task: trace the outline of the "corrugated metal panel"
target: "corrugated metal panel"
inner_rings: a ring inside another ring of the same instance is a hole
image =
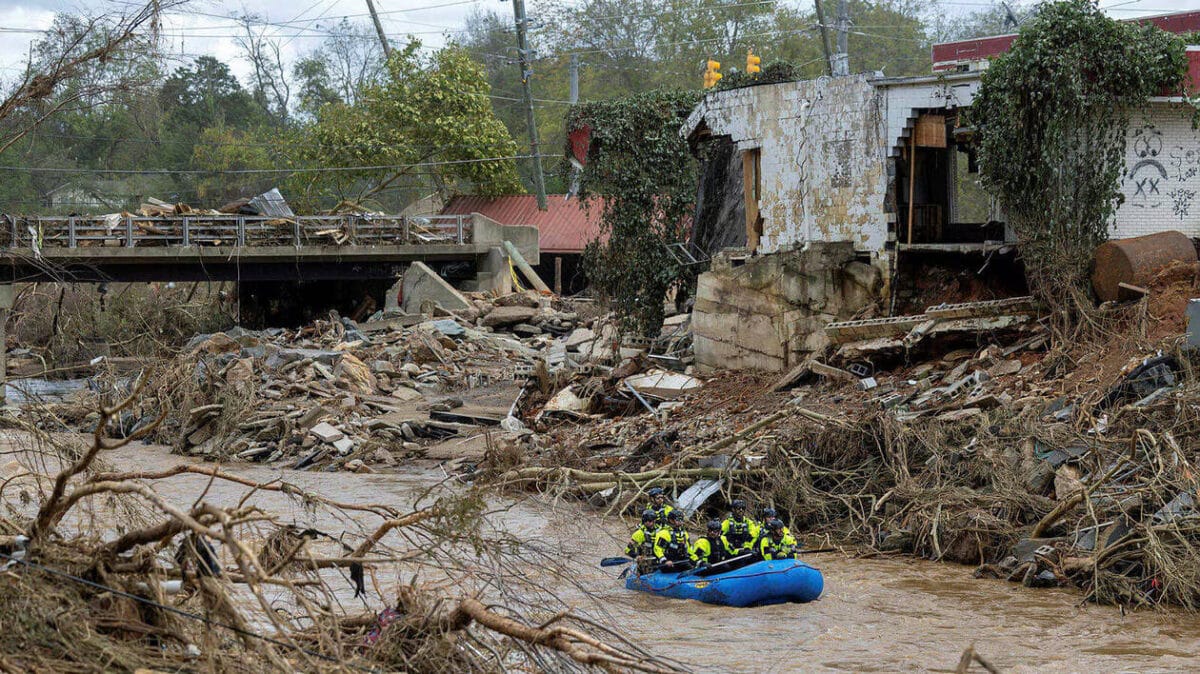
[[[446,215],[462,215],[478,213],[506,225],[525,225],[536,226],[540,231],[539,242],[541,252],[556,253],[581,253],[585,245],[599,234],[600,205],[594,202],[589,212],[577,198],[568,199],[563,195],[547,195],[547,211],[538,211],[536,197],[532,195],[515,195],[495,198],[475,196],[461,196],[453,198],[441,211]]]

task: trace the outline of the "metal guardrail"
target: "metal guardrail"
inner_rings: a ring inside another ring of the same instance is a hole
[[[473,242],[472,220],[470,215],[424,216],[418,217],[383,215],[300,216],[292,218],[274,218],[265,216],[192,214],[167,217],[148,217],[117,214],[108,216],[0,216],[0,248],[30,248],[37,249],[94,247],[233,246],[362,246],[385,245],[462,244]]]

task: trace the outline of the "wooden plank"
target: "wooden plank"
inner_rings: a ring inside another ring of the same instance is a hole
[[[807,359],[785,374],[772,385],[771,390],[777,392],[792,388],[804,378],[813,372],[811,365],[811,359]]]

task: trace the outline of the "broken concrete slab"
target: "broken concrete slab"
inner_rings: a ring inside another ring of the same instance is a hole
[[[380,332],[401,330],[401,329],[415,325],[426,320],[425,316],[418,314],[414,315],[405,315],[364,322],[358,324],[359,331],[368,335]]]
[[[643,395],[648,395],[664,400],[672,400],[703,387],[704,382],[694,377],[687,375],[660,369],[653,369],[644,373],[631,376],[624,379],[624,383],[633,390]]]
[[[568,386],[557,393],[544,405],[539,415],[558,415],[578,418],[586,415],[589,410],[591,402],[590,398],[583,398],[577,395],[573,386]]]
[[[539,309],[523,306],[498,306],[481,319],[484,327],[501,327],[514,325],[522,323],[527,323],[539,313]]]
[[[818,361],[810,361],[809,367],[813,373],[819,376],[846,381],[856,381],[857,379],[854,375],[845,370],[822,363]]]
[[[321,441],[327,443],[333,443],[344,438],[345,434],[337,428],[326,422],[322,422],[309,429],[309,433],[313,435]]]
[[[525,323],[519,323],[510,328],[515,335],[524,338],[532,337],[543,334],[543,330],[536,326]]]
[[[466,329],[456,321],[451,319],[441,319],[436,321],[431,321],[430,326],[439,333],[452,338],[465,336]]]
[[[295,361],[310,360],[328,366],[336,365],[342,358],[345,352],[339,351],[299,348],[279,349],[267,357],[266,366],[271,369],[277,369]]]
[[[570,351],[577,351],[583,346],[595,340],[596,336],[595,332],[587,328],[577,328],[567,336],[565,342],[566,348]]]
[[[420,262],[413,262],[405,272],[402,283],[402,309],[409,314],[425,313],[435,307],[440,307],[447,311],[456,311],[468,309],[473,305],[457,290],[426,265]]]
[[[811,360],[806,359],[777,380],[772,385],[771,390],[777,392],[789,389],[796,385],[813,373],[811,366]]]
[[[349,438],[344,437],[337,440],[333,441],[333,445],[338,454],[342,456],[347,456],[355,447],[355,442]]]
[[[414,389],[403,385],[398,386],[392,391],[391,396],[401,401],[415,401],[423,398],[422,394]]]

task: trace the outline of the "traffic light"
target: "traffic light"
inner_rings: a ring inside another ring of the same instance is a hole
[[[746,71],[748,74],[761,73],[761,57],[753,54],[752,50],[748,50],[746,61]]]
[[[709,58],[706,62],[706,69],[704,79],[704,87],[709,88],[714,87],[723,76],[719,71],[721,63]]]

